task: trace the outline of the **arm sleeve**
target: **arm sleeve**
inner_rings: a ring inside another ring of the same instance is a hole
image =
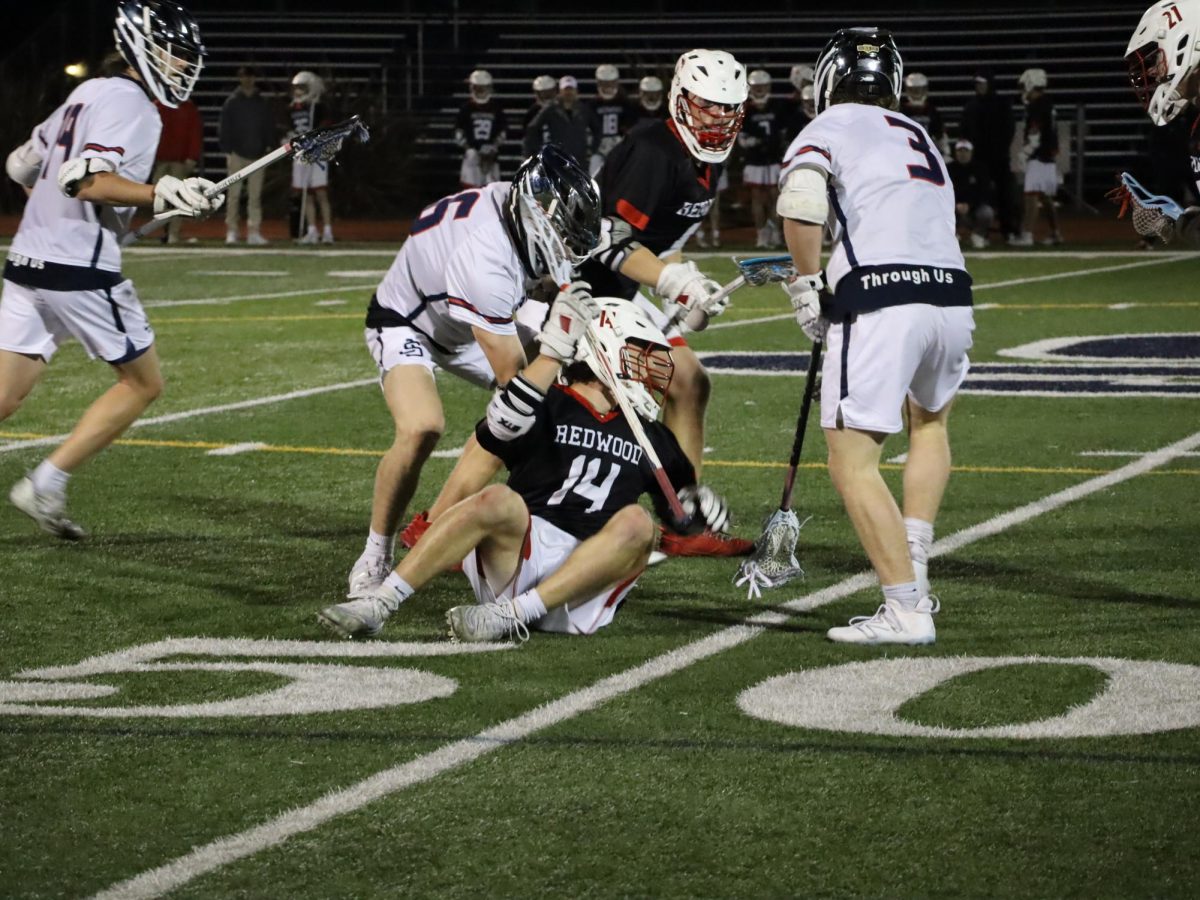
[[[659,206],[665,192],[670,189],[669,162],[662,153],[656,152],[654,148],[637,139],[621,143],[610,155],[610,162],[605,167],[605,181],[602,194],[605,215],[614,215],[630,224],[635,236],[644,231],[654,210]]]
[[[517,333],[514,318],[514,310],[522,298],[514,295],[514,282],[501,266],[491,260],[485,248],[472,238],[467,240],[449,259],[446,269],[446,285],[449,314],[454,319],[496,334],[513,335]]]
[[[833,174],[833,154],[836,132],[828,116],[820,120],[814,120],[801,131],[786,150],[782,163],[780,177],[781,184],[790,172],[802,166],[818,169],[828,176]]]
[[[498,109],[496,115],[491,143],[498,145],[504,141],[508,128],[507,117],[502,109]]]

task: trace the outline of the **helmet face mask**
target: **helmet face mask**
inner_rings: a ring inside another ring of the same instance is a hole
[[[117,48],[126,63],[136,71],[150,93],[164,106],[176,108],[188,99],[201,72],[206,51],[196,22],[185,8],[176,3],[163,0],[119,0],[114,27],[114,37]]]
[[[613,64],[602,64],[596,68],[595,74],[597,89],[597,95],[603,100],[610,101],[616,97],[620,90],[619,70]]]
[[[663,85],[661,79],[654,76],[645,76],[639,83],[639,101],[644,109],[651,112],[657,112],[662,106]]]
[[[491,98],[493,91],[493,78],[487,70],[478,69],[471,72],[467,80],[471,100],[480,105],[487,103]]]
[[[324,81],[313,72],[305,70],[298,73],[292,80],[293,101],[302,104],[313,104],[318,102],[324,91]]]
[[[767,105],[771,94],[771,76],[764,70],[755,70],[749,74],[747,81],[748,85],[749,99],[755,107],[762,108]]]
[[[1138,99],[1155,125],[1165,125],[1185,110],[1189,104],[1200,102],[1200,19],[1200,0],[1163,0],[1152,5],[1143,15],[1126,49],[1125,60],[1131,84]]]
[[[841,29],[830,40],[818,59],[815,78],[816,109],[819,114],[838,102],[852,102],[897,108],[903,79],[903,60],[888,29],[870,27]]]
[[[748,91],[745,67],[727,52],[698,49],[684,54],[679,58],[672,81],[669,101],[669,111],[681,139],[693,157],[702,162],[713,163],[724,162],[730,154],[743,122]]]
[[[596,360],[586,342],[581,342],[577,360],[586,363],[598,380],[611,391],[620,391],[639,416],[649,421],[657,420],[671,383],[674,367],[667,339],[642,310],[629,301],[615,298],[596,298],[601,311],[595,322],[599,345],[608,365]],[[610,367],[619,384],[611,384],[608,373]]]
[[[520,254],[528,276],[536,278],[549,275],[559,284],[569,283],[573,269],[582,264],[599,241],[601,220],[599,195],[594,181],[572,157],[553,144],[548,144],[524,162],[514,175],[506,209],[510,224],[516,235]]]

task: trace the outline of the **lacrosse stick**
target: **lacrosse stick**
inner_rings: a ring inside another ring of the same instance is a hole
[[[675,525],[683,533],[689,520],[660,460],[643,427],[640,418],[625,394],[624,386],[613,370],[610,362],[604,351],[596,330],[597,326],[594,320],[589,322],[584,333],[584,339],[593,358],[598,360],[605,373],[605,380],[615,399],[648,463],[676,521]]]
[[[297,239],[302,241],[306,235],[307,227],[307,211],[306,206],[307,202],[308,184],[311,179],[311,172],[306,171],[304,174],[304,184],[302,189],[300,210]],[[316,104],[315,99],[310,105],[308,113],[308,124],[315,124],[315,110]]]
[[[779,508],[770,515],[750,557],[743,562],[734,581],[736,586],[748,585],[748,599],[758,599],[762,589],[778,587],[805,574],[795,555],[800,530],[807,521],[801,522],[791,507],[794,485],[821,361],[823,343],[818,341],[813,344],[806,378],[803,397]]]
[[[777,255],[773,256],[743,258],[731,257],[732,261],[739,270],[739,275],[712,295],[707,302],[711,304],[723,299],[744,286],[761,286],[769,283],[786,281],[795,276],[796,272],[790,255]],[[673,312],[664,331],[676,325],[689,314],[689,308],[679,304],[677,309]],[[691,329],[698,332],[707,326],[707,316],[704,316],[701,327]]]
[[[294,157],[307,164],[332,160],[341,149],[347,138],[354,138],[357,142],[364,143],[369,139],[369,131],[357,115],[345,121],[325,128],[317,129],[296,136],[275,150],[254,161],[206,190],[204,195],[210,199],[227,191],[230,186],[243,180],[258,171],[282,159]],[[175,209],[156,214],[152,219],[135,231],[127,233],[121,240],[122,245],[127,245],[159,229],[169,220],[176,217],[190,215],[186,211]]]
[[[1118,218],[1122,218],[1132,208],[1132,221],[1136,232],[1143,237],[1157,237],[1165,244],[1171,242],[1175,235],[1176,223],[1184,212],[1183,208],[1171,198],[1152,194],[1146,189],[1127,171],[1120,174],[1120,184],[1105,196],[1113,202],[1119,204]]]

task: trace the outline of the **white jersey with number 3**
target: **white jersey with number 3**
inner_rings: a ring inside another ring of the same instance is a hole
[[[830,225],[836,242],[825,275],[839,312],[861,311],[912,302],[927,302],[936,305],[970,305],[970,281],[956,237],[954,190],[939,152],[925,129],[905,115],[875,106],[845,102],[823,111],[799,133],[786,152],[781,173],[781,185],[792,170],[802,166],[819,169],[829,177]]]
[[[92,78],[77,87],[60,107],[33,130],[32,141],[43,160],[41,172],[33,188],[12,246],[11,255],[43,262],[115,272],[121,272],[120,240],[135,209],[104,206],[66,197],[61,191],[56,177],[64,161],[75,158],[108,160],[122,178],[145,183],[150,177],[162,127],[159,113],[140,85],[128,77]]]

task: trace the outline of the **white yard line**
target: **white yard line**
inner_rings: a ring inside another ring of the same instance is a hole
[[[343,285],[329,286],[318,288],[288,291],[204,298],[173,300],[151,300],[143,302],[145,308],[159,308],[204,305],[223,305],[236,302],[275,299],[323,294],[336,294],[349,291],[362,290],[373,290],[378,286],[377,281],[369,284]]]
[[[1143,455],[1142,451],[1094,450],[1096,451],[1081,451],[1076,455],[1085,457],[1135,458]],[[1180,456],[1189,458],[1200,457],[1200,452],[1189,452],[1180,454]]]
[[[227,865],[283,843],[291,836],[308,832],[333,819],[403,789],[424,782],[549,727],[581,715],[609,701],[758,637],[767,627],[787,620],[787,614],[772,610],[675,649],[480,732],[473,737],[452,742],[436,750],[380,772],[342,790],[329,793],[309,805],[283,813],[258,826],[195,848],[181,857],[116,884],[95,896],[107,900],[157,897]],[[934,545],[933,556],[947,554],[1162,466],[1200,446],[1200,431],[1163,448],[1145,454],[1127,465],[992,518],[942,539]],[[863,572],[816,592],[782,604],[790,612],[806,612],[869,587],[876,581],[872,572]]]
[[[286,401],[369,385],[378,385],[378,378],[368,378],[305,389],[250,399],[221,405],[209,406],[151,417],[137,420],[129,427],[136,428],[179,421],[196,417],[258,407]],[[6,453],[33,447],[55,445],[66,439],[67,433],[40,438],[13,442],[0,445],[0,453]]]

